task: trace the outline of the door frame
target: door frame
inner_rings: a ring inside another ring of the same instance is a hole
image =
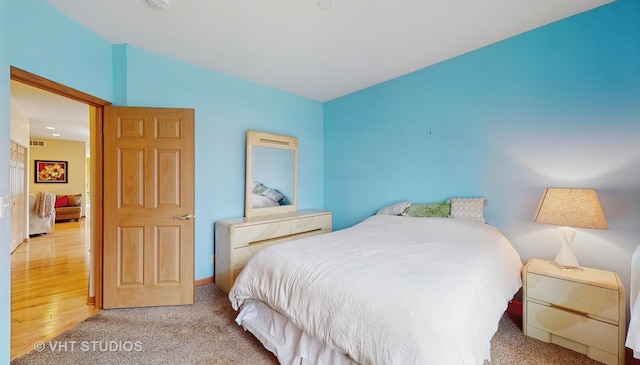
[[[91,176],[94,186],[91,191],[93,200],[91,205],[93,226],[91,233],[93,240],[93,245],[91,249],[93,253],[94,274],[93,281],[95,293],[93,301],[96,308],[102,309],[103,305],[103,232],[103,156],[103,117],[104,107],[112,105],[111,102],[96,97],[13,66],[10,66],[10,79],[66,97],[83,103],[92,106],[96,109],[95,133],[91,135],[91,143],[95,145],[95,156],[91,156],[95,167],[95,176]],[[87,299],[92,302],[92,297]]]

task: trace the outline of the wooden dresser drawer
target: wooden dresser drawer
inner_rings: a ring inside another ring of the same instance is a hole
[[[255,217],[246,217],[216,221],[215,226],[215,239],[214,243],[215,259],[215,284],[228,294],[236,278],[240,273],[253,255],[262,249],[270,245],[310,235],[323,234],[332,231],[332,215],[331,211],[313,210],[302,210],[280,214],[267,214]]]
[[[591,285],[565,280],[529,272],[527,275],[527,296],[529,298],[549,303],[560,307],[569,308],[574,311],[581,312],[595,318],[600,317],[604,319],[608,319],[616,323],[619,321],[619,304],[618,299],[619,295],[618,291],[613,290]]]
[[[332,218],[331,214],[325,214],[321,215],[303,217],[299,218],[292,221],[291,234],[297,234],[303,232],[309,232],[326,229],[331,229],[332,225]]]
[[[248,246],[250,243],[273,239],[279,237],[291,235],[291,220],[284,220],[282,221],[273,222],[262,224],[258,224],[235,227],[233,233],[232,246],[233,248]]]
[[[565,310],[532,302],[528,302],[527,319],[527,325],[583,344],[587,346],[591,346],[613,354],[618,354],[618,347],[619,343],[618,332],[618,327],[608,323],[588,318],[579,314],[570,312]]]
[[[233,278],[234,280],[249,260],[255,253],[264,248],[270,245],[281,242],[289,240],[290,238],[286,237],[280,240],[275,239],[259,243],[252,244],[242,247],[238,247],[233,249],[233,255],[234,259],[233,266]]]

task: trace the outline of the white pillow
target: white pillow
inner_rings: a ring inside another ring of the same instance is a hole
[[[252,194],[252,208],[259,208],[270,207],[279,206],[279,204],[268,197],[256,194]]]
[[[406,209],[411,205],[411,202],[407,201],[403,201],[384,207],[377,211],[376,215],[399,215],[403,214]]]
[[[272,188],[269,188],[260,195],[262,195],[272,199],[274,202],[278,202],[284,198],[284,195]]]
[[[450,217],[480,222],[484,223],[483,210],[485,203],[485,198],[451,198],[451,206]]]

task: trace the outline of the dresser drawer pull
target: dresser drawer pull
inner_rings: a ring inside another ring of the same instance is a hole
[[[294,239],[299,237],[303,237],[309,235],[320,233],[323,230],[319,228],[294,234],[287,235],[261,240],[249,242],[246,246],[239,246],[242,247],[257,245],[267,243],[275,241],[281,241],[289,239]]]
[[[268,239],[261,240],[250,242],[245,246],[242,247],[259,245],[266,244],[273,242],[284,241],[288,240],[291,236],[292,235],[283,235],[285,236],[281,236]]]

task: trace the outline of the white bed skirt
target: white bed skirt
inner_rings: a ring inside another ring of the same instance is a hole
[[[265,348],[275,354],[280,364],[287,365],[306,365],[317,364],[350,365],[357,364],[344,354],[323,344],[294,325],[288,318],[273,310],[263,302],[248,299],[243,305],[236,319],[237,323],[250,332],[262,343]]]
[[[321,364],[344,365],[359,365],[345,354],[344,354],[323,344],[300,329],[287,318],[260,301],[246,300],[236,318],[237,323],[250,332],[262,343],[265,348],[274,354],[281,365],[314,365]],[[485,360],[484,365],[490,364],[490,360]]]

